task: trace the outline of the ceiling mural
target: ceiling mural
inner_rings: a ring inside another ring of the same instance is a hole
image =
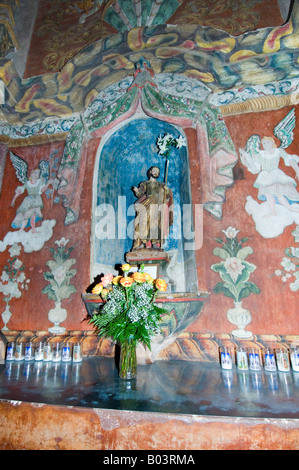
[[[6,107],[2,107],[0,119],[11,124],[36,122],[44,119],[70,117],[75,113],[83,112],[100,92],[112,84],[133,76],[135,64],[142,55],[149,61],[156,75],[163,73],[177,73],[185,77],[192,78],[205,85],[212,91],[228,90],[234,87],[261,85],[276,81],[287,80],[298,75],[298,31],[299,9],[296,1],[290,21],[281,26],[264,28],[234,37],[223,31],[208,27],[189,25],[161,25],[136,28],[124,33],[117,33],[93,43],[79,52],[57,73],[47,73],[39,76],[21,80],[14,69],[12,61],[5,62],[0,69],[0,75],[6,87],[7,93]]]
[[[123,0],[41,0],[35,28],[33,33],[25,77],[34,76],[49,72],[57,72],[73,57],[82,49],[92,43],[110,36],[119,32],[124,33],[135,28],[156,26],[161,24],[202,25],[220,29],[234,36],[259,28],[282,25],[281,14],[277,3],[263,0],[203,0],[199,2],[195,0],[137,0],[133,1]]]
[[[19,0],[8,0],[0,3],[0,57],[4,57],[11,51],[18,47],[18,42],[14,31],[15,21],[14,17],[17,9],[19,5]]]

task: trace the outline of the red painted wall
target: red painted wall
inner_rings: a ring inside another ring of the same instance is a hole
[[[188,331],[195,332],[228,333],[234,328],[228,321],[226,315],[227,309],[233,306],[233,301],[221,294],[213,294],[213,287],[220,280],[218,274],[209,267],[220,259],[213,255],[213,250],[217,245],[214,238],[222,235],[222,230],[232,226],[240,230],[240,236],[249,238],[247,245],[253,247],[254,253],[248,256],[248,261],[256,265],[256,269],[250,278],[261,289],[261,293],[257,295],[252,294],[243,300],[243,306],[249,309],[252,315],[252,322],[247,328],[255,334],[271,334],[292,335],[299,334],[298,319],[298,293],[291,292],[288,287],[284,287],[282,281],[273,275],[275,270],[279,268],[286,247],[294,245],[294,239],[291,233],[296,225],[289,226],[278,238],[265,239],[256,231],[254,222],[244,209],[247,194],[257,200],[257,190],[252,186],[256,176],[251,174],[239,162],[236,169],[240,169],[245,178],[236,180],[234,186],[227,190],[222,220],[217,220],[205,210],[204,215],[204,242],[202,248],[196,253],[198,270],[199,290],[208,290],[211,294],[203,309],[200,317],[189,327]],[[22,250],[20,256],[25,266],[26,277],[30,279],[29,290],[19,299],[13,298],[10,303],[12,317],[8,326],[13,330],[47,330],[51,325],[47,316],[49,310],[54,307],[54,302],[41,292],[47,283],[42,274],[47,269],[46,262],[52,258],[49,249],[55,247],[55,241],[63,237],[70,240],[68,246],[74,247],[71,256],[77,260],[73,267],[78,271],[72,282],[78,291],[68,299],[62,301],[62,306],[68,310],[68,316],[63,325],[68,330],[84,330],[91,329],[86,319],[86,310],[81,298],[89,284],[90,244],[92,188],[94,163],[100,139],[94,139],[89,142],[88,151],[88,160],[81,197],[81,210],[78,222],[68,226],[64,225],[65,210],[61,203],[51,206],[51,201],[43,197],[44,205],[43,214],[45,219],[56,219],[53,236],[39,252],[26,253]],[[244,148],[247,138],[254,133],[265,135],[272,135],[274,126],[286,115],[289,109],[285,108],[277,111],[226,117],[225,121],[237,149]],[[15,215],[16,207],[21,203],[21,195],[14,208],[10,206],[16,188],[19,184],[9,158],[7,157],[5,172],[0,198],[1,208],[0,240],[11,229],[10,225]],[[42,158],[47,158],[55,148],[62,157],[64,142],[56,142],[37,146],[14,148],[13,151],[29,163],[29,169],[37,165]],[[196,149],[196,132],[192,129],[186,129],[189,145],[193,203],[201,203],[201,187],[208,182],[201,181]],[[297,153],[298,130],[295,130],[295,138],[288,150],[289,153]],[[1,273],[9,255],[7,248],[0,256]],[[293,178],[294,173],[291,167],[280,167]],[[0,312],[4,310],[5,304],[1,293],[0,302]],[[4,325],[0,317],[0,328]]]

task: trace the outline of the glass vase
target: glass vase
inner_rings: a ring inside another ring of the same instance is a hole
[[[136,348],[136,341],[133,339],[129,339],[121,343],[120,358],[119,371],[119,375],[121,379],[128,380],[134,379],[136,376],[137,365]]]

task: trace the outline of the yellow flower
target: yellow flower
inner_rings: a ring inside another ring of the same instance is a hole
[[[148,273],[144,273],[146,281],[147,282],[152,284],[154,281],[154,280],[150,274]]]
[[[145,273],[138,272],[134,272],[132,275],[132,277],[137,283],[141,283],[146,282],[146,280]]]
[[[103,289],[103,285],[99,283],[100,284],[95,285],[92,290],[92,293],[98,295],[100,295]]]
[[[118,282],[124,287],[130,287],[134,282],[133,278],[129,277],[121,277],[120,281]]]
[[[122,267],[122,271],[124,272],[128,272],[131,268],[130,264],[123,264]]]
[[[162,291],[166,291],[167,289],[167,284],[163,279],[159,278],[157,280],[156,278],[155,284],[158,290]]]
[[[109,292],[109,289],[105,288],[103,288],[101,295],[104,300],[107,296]]]
[[[120,279],[121,279],[122,276],[119,275],[119,276],[114,277],[112,281],[113,284],[116,285],[118,284]]]

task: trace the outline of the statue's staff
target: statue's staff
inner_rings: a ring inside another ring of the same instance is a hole
[[[169,160],[170,152],[172,147],[179,148],[179,150],[182,146],[186,146],[186,139],[180,135],[176,140],[171,134],[165,134],[163,138],[160,134],[156,142],[158,149],[158,153],[163,156],[165,156],[166,161],[165,164],[165,168],[164,181],[166,187],[168,180]],[[162,249],[163,240],[164,218],[164,209],[166,202],[166,189],[164,186],[164,193],[163,208],[161,216],[161,235],[160,239],[161,247]]]

